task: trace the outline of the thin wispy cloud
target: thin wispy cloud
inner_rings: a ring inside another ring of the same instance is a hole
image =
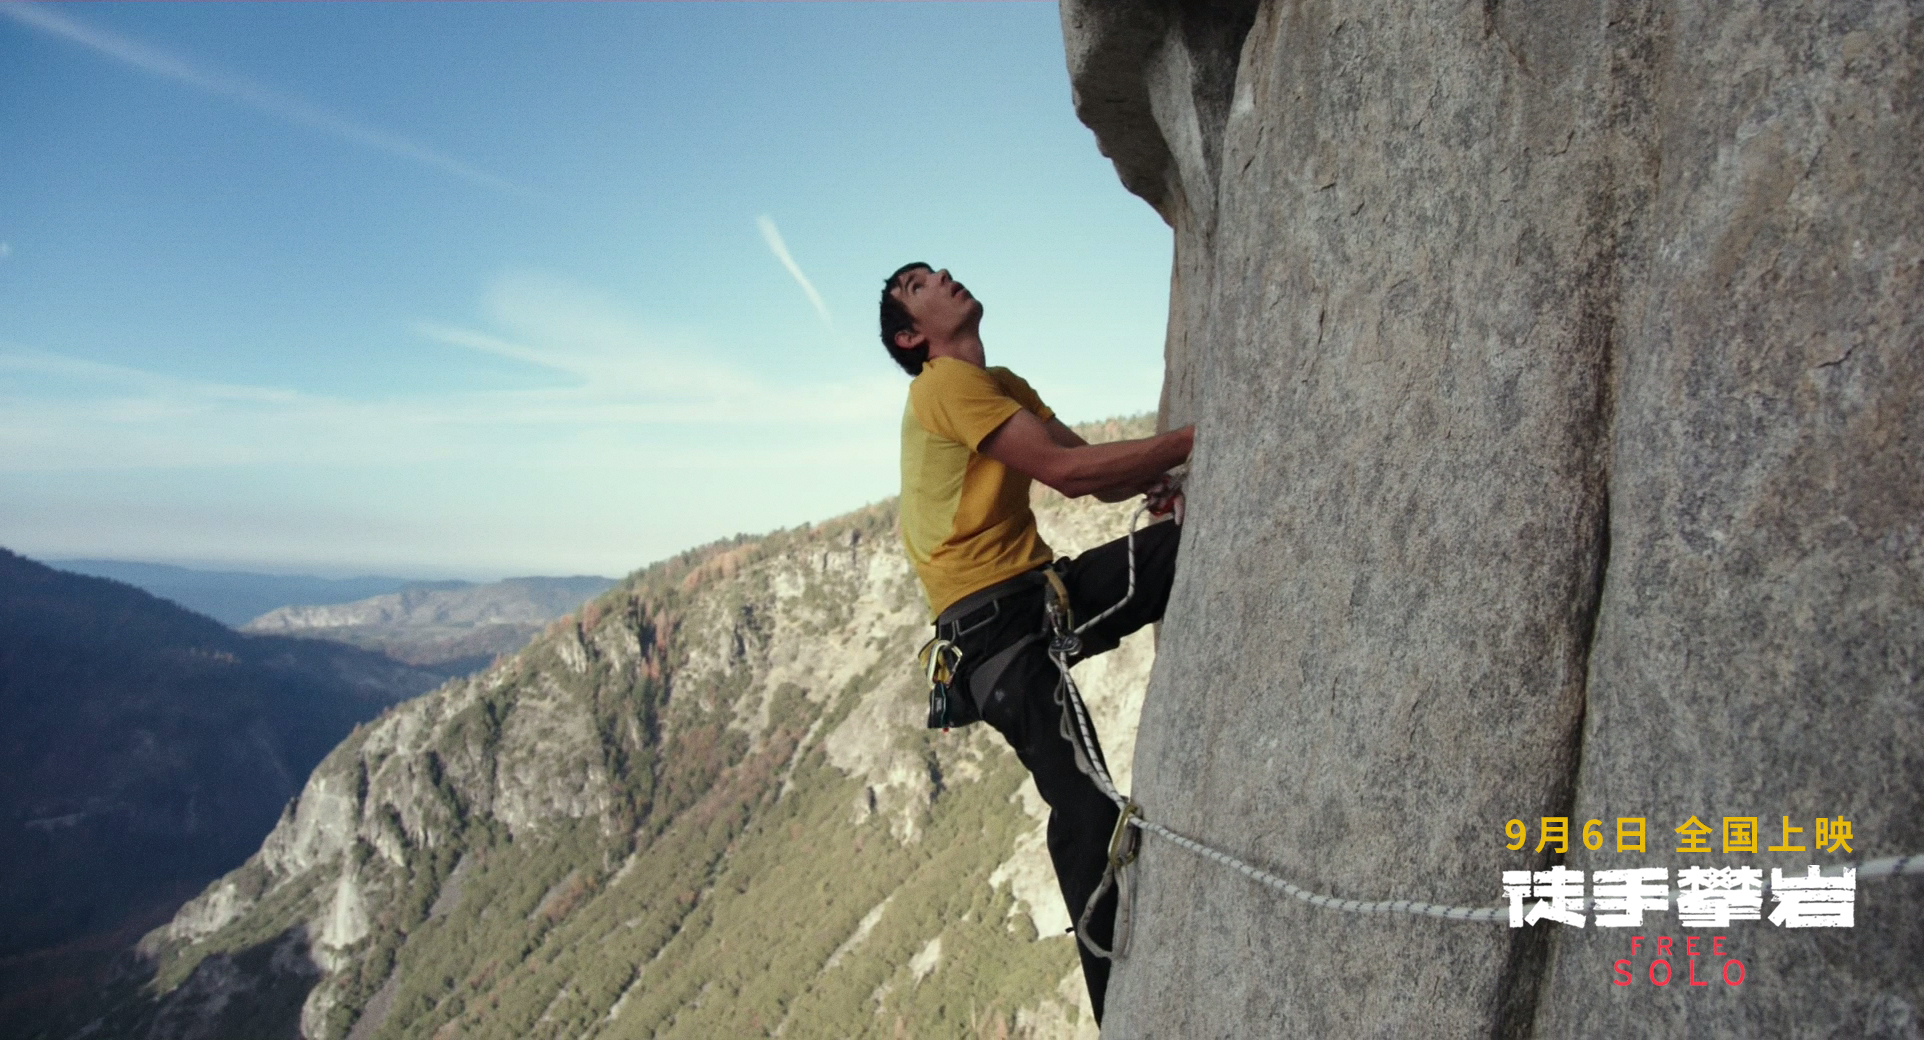
[[[240,77],[201,69],[178,57],[130,39],[73,20],[60,11],[33,3],[0,2],[0,16],[89,48],[129,66],[252,107],[289,122],[334,135],[355,144],[434,168],[471,183],[538,201],[545,198],[538,193],[394,133],[371,127]]]
[[[582,374],[578,366],[569,364],[566,359],[485,333],[440,323],[423,321],[414,323],[413,329],[420,336],[438,342],[496,356],[524,362],[541,367],[578,375]]]
[[[757,217],[757,223],[764,239],[774,256],[782,264],[803,290],[826,326],[832,331],[834,327],[832,319],[823,299],[790,254],[775,223],[766,214]]]
[[[785,451],[800,452],[809,441],[836,445],[823,454],[858,451],[876,423],[886,424],[899,410],[900,392],[892,373],[873,371],[795,383],[727,359],[698,335],[662,330],[624,305],[552,276],[525,272],[498,277],[484,291],[479,322],[418,321],[411,328],[422,340],[528,365],[533,369],[522,384],[485,390],[426,385],[368,398],[196,378],[0,343],[0,474],[73,470],[198,467],[248,464],[368,466],[403,460],[484,459],[525,451],[619,467],[663,435],[701,444],[748,430],[765,447],[770,426],[785,430]]]
[[[697,444],[775,423],[790,437],[778,448],[762,447],[769,458],[824,440],[837,446],[829,455],[849,453],[848,428],[876,418],[872,388],[832,384],[807,388],[808,408],[775,386],[748,384],[707,393],[686,385],[670,388],[595,378],[574,386],[465,391],[424,389],[418,394],[371,400],[197,380],[43,353],[0,353],[0,474],[268,465],[279,467],[323,466],[346,470],[418,463],[489,462],[540,457],[542,469],[568,462],[618,471],[657,454],[662,439]],[[728,383],[729,373],[712,373],[710,382]]]
[[[789,422],[813,426],[853,418],[885,415],[900,407],[891,372],[861,370],[839,378],[814,380],[804,387],[760,373],[755,366],[718,354],[705,335],[664,327],[615,300],[549,275],[524,270],[495,278],[483,296],[482,309],[491,327],[483,330],[436,322],[416,323],[415,332],[438,342],[566,373],[579,379],[577,386],[544,390],[582,407],[606,407],[618,413],[637,406],[652,410],[688,408],[697,422]]]
[[[13,251],[10,243],[0,241],[0,259],[4,259],[10,257]]]
[[[107,387],[153,399],[165,398],[282,403],[294,400],[298,396],[292,391],[279,388],[250,386],[180,378],[131,367],[75,358],[50,352],[34,350],[7,350],[0,353],[0,377],[10,374],[54,378],[72,385]]]

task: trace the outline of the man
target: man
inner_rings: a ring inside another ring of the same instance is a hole
[[[1039,536],[1028,499],[1032,479],[1073,498],[1091,494],[1111,503],[1146,494],[1158,516],[1181,507],[1166,473],[1191,454],[1193,426],[1134,441],[1089,445],[1061,422],[1025,382],[1005,368],[988,368],[979,331],[983,305],[945,271],[917,262],[898,270],[886,281],[881,302],[882,339],[892,358],[914,377],[902,426],[901,536],[925,589],[938,636],[961,650],[945,712],[932,712],[930,726],[986,720],[1008,740],[1051,808],[1046,841],[1072,921],[1088,918],[1078,949],[1096,1020],[1101,1021],[1109,964],[1088,945],[1111,946],[1116,901],[1113,887],[1091,909],[1086,906],[1101,882],[1118,809],[1076,764],[1075,748],[1063,734],[1065,702],[1043,632],[1051,568],[1060,579],[1076,622],[1095,617],[1124,598],[1128,585],[1128,549],[1123,538],[1053,564],[1051,551]],[[1163,615],[1177,555],[1177,524],[1151,525],[1135,534],[1136,588],[1123,608],[1085,631],[1071,663],[1113,649],[1124,636]],[[1087,751],[1100,762],[1099,746]]]

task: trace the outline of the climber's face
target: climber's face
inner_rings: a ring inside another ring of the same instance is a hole
[[[946,269],[916,268],[902,274],[891,293],[906,309],[916,326],[914,333],[896,333],[897,346],[913,348],[927,341],[946,341],[965,331],[973,331],[982,316],[983,307],[962,284],[952,279]]]

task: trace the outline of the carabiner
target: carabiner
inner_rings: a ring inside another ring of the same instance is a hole
[[[1136,857],[1139,846],[1134,836],[1130,834],[1130,818],[1143,816],[1141,807],[1130,799],[1121,810],[1109,844],[1108,861],[1111,867],[1118,869],[1131,863]]]

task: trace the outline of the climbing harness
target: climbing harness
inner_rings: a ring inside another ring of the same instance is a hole
[[[1050,572],[1050,656],[1060,674],[1055,703],[1065,708],[1060,733],[1072,744],[1076,765],[1118,807],[1119,815],[1102,881],[1087,901],[1073,928],[1079,942],[1098,958],[1113,959],[1125,956],[1131,918],[1132,888],[1126,868],[1136,859],[1139,838],[1124,833],[1133,829],[1154,834],[1201,857],[1225,865],[1256,882],[1312,906],[1360,914],[1404,914],[1462,921],[1508,921],[1509,906],[1450,906],[1415,900],[1364,901],[1318,894],[1148,819],[1140,804],[1118,792],[1102,760],[1090,730],[1087,710],[1072,676],[1068,659],[1080,651],[1080,633],[1116,612],[1133,597],[1135,586],[1134,533],[1147,504],[1133,513],[1127,538],[1128,584],[1124,597],[1106,610],[1077,627],[1073,622],[1067,593],[1059,578]],[[1857,880],[1924,874],[1924,856],[1908,855],[1844,864],[1855,867]],[[1112,886],[1118,888],[1118,904],[1111,949],[1104,949],[1088,935],[1088,924],[1096,905]],[[1574,908],[1583,909],[1589,900],[1581,898],[1572,901]],[[1668,898],[1675,899],[1679,892],[1671,887]]]
[[[953,727],[967,725],[980,720],[980,707],[999,676],[1016,654],[1044,636],[1040,633],[1018,640],[971,668],[966,698],[955,687],[964,653],[959,643],[963,637],[986,626],[1000,617],[1004,599],[1044,583],[1044,569],[1026,572],[966,596],[943,611],[936,621],[936,635],[918,651],[918,659],[928,680],[930,701],[927,728],[948,730]],[[987,614],[978,620],[971,620],[986,610]]]

